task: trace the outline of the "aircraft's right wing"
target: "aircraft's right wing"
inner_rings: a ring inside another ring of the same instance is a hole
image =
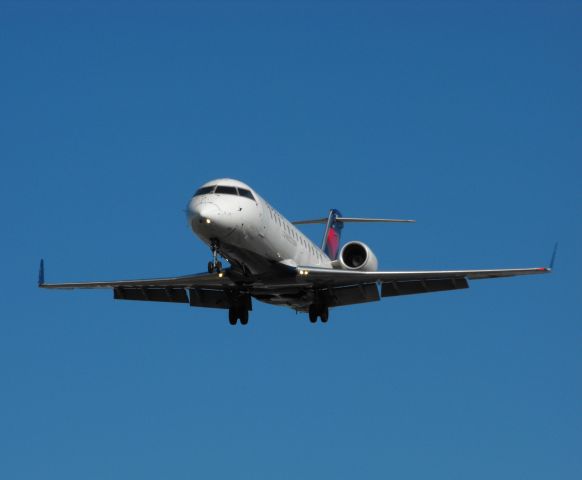
[[[211,273],[203,273],[181,276],[160,278],[142,279],[103,281],[95,281],[52,283],[45,283],[44,263],[41,259],[38,287],[48,289],[89,289],[118,288],[193,288],[197,287],[204,288],[227,288],[236,286],[230,269],[223,274]]]
[[[238,272],[228,269],[221,273],[202,273],[190,275],[160,278],[122,280],[51,283],[45,283],[44,263],[41,259],[38,287],[45,289],[113,289],[114,299],[188,303],[193,306],[220,308],[226,308],[234,302],[240,301],[236,292],[245,281]]]

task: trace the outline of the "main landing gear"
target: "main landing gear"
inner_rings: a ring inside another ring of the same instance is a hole
[[[218,261],[218,244],[216,241],[212,241],[211,244],[212,257],[213,257],[212,261],[208,261],[208,273],[214,273],[212,272],[221,273],[223,270],[222,265],[220,261]]]
[[[242,325],[247,325],[249,317],[249,309],[242,307],[237,307],[239,308],[234,307],[229,309],[229,321],[230,325],[236,325],[238,319]]]
[[[322,323],[327,323],[329,316],[329,310],[327,306],[323,305],[312,304],[309,308],[309,319],[311,323],[316,323],[318,316]]]

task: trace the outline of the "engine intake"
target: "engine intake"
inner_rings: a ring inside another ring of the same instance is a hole
[[[378,271],[378,262],[376,256],[366,244],[358,241],[352,241],[344,245],[339,254],[339,261],[341,268],[349,270],[370,271]]]

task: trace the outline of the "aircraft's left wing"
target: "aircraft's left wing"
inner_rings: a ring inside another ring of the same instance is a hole
[[[415,271],[384,271],[368,272],[310,267],[297,267],[298,275],[315,284],[343,285],[348,284],[355,284],[365,282],[380,282],[403,281],[422,280],[438,278],[465,278],[470,280],[507,277],[537,274],[550,273],[552,268],[544,267],[509,269],[461,270],[437,270]]]
[[[305,267],[297,267],[297,282],[317,290],[329,306],[337,306],[376,301],[383,297],[434,292],[469,288],[468,280],[507,277],[551,273],[551,268],[547,267],[508,269],[469,270],[397,271],[361,272],[332,269]]]
[[[453,283],[460,280],[471,280],[508,277],[551,273],[557,253],[558,244],[556,242],[550,262],[549,267],[520,268],[512,269],[484,269],[462,270],[433,270],[411,271],[383,271],[367,272],[350,270],[321,268],[305,266],[299,266],[296,270],[299,277],[312,285],[344,286],[368,283],[377,283],[398,285],[399,283],[416,282],[421,284],[432,281],[447,280]]]

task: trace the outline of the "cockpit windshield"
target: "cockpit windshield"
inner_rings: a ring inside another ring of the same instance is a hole
[[[214,184],[213,186],[206,186],[199,188],[196,192],[194,196],[196,196],[208,194],[213,192],[215,188]]]
[[[238,188],[238,191],[240,196],[248,198],[254,201],[255,200],[253,195],[249,190],[242,188]]]
[[[220,185],[216,187],[215,193],[218,194],[223,194],[238,195],[236,187],[230,186],[222,186]]]
[[[213,193],[218,194],[235,195],[247,198],[256,201],[251,191],[247,189],[234,187],[235,186],[213,185],[211,186],[205,186],[198,189],[194,195],[195,196],[205,195]]]

